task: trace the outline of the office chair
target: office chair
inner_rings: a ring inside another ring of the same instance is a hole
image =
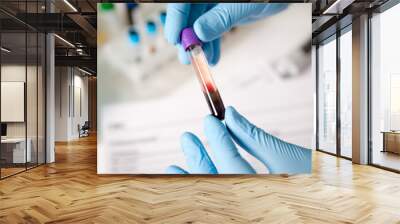
[[[87,137],[89,134],[90,124],[89,126],[89,121],[85,121],[85,122],[79,129],[79,127],[78,125],[79,131],[79,138],[82,137]]]

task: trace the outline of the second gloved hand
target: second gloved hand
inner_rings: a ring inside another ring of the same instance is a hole
[[[203,49],[210,64],[214,65],[218,62],[220,55],[220,38],[222,34],[228,31],[234,26],[246,23],[278,13],[287,7],[287,4],[267,3],[181,3],[169,3],[167,9],[167,14],[165,28],[165,35],[169,43],[176,45],[179,50],[179,58],[182,63],[189,64],[190,62],[184,50],[180,44],[180,34],[183,29],[190,26],[193,26],[195,33],[204,44]]]
[[[242,157],[234,142],[264,164],[269,170],[271,174],[277,174],[286,173],[291,174],[311,172],[311,150],[286,142],[267,133],[255,126],[242,116],[232,107],[227,107],[225,114],[225,125],[218,119],[210,115],[205,118],[204,125],[204,129],[206,137],[214,155],[214,161],[212,161],[200,140],[193,133],[186,133],[182,135],[181,142],[182,148],[185,155],[189,170],[187,171],[177,166],[169,166],[166,173],[175,174],[185,174],[189,173],[200,174],[250,174],[255,172],[251,165]]]

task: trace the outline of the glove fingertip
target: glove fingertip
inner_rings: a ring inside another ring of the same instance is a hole
[[[211,63],[209,63],[210,66],[213,67],[217,65],[218,61],[213,61],[213,59]]]
[[[238,112],[237,111],[234,107],[230,106],[228,106],[225,110],[225,122],[229,130],[234,133],[235,136],[238,137],[243,136],[243,133],[247,133],[255,126],[251,123]]]
[[[209,42],[219,37],[220,34],[218,33],[208,25],[209,23],[207,16],[201,16],[201,17],[197,19],[193,25],[193,28],[197,36],[201,41],[205,42]]]
[[[229,124],[231,124],[236,121],[238,117],[241,116],[236,110],[233,106],[228,106],[227,108],[226,106],[225,113],[225,121],[229,127]]]
[[[190,132],[184,132],[181,136],[181,142],[186,141],[189,139],[190,139],[195,135]]]
[[[185,151],[194,147],[199,147],[200,143],[201,144],[197,137],[197,136],[192,133],[188,132],[186,132],[181,135],[181,140],[180,138],[182,149]]]
[[[213,56],[211,62],[211,63],[213,66],[217,64],[220,58],[220,50],[221,52],[220,45],[220,41],[222,40],[218,39],[215,39],[217,40],[212,41],[213,51]]]
[[[218,119],[212,115],[209,115],[205,117],[204,122],[204,131],[206,138],[210,141],[220,138],[220,137],[225,135],[226,129],[225,125]]]
[[[194,28],[195,33],[200,40],[204,42],[207,42],[207,35],[205,35],[204,28],[203,29],[204,23],[201,21],[204,20],[200,18],[196,20],[193,25],[193,30]]]

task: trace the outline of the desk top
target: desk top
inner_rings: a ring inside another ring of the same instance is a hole
[[[390,134],[400,134],[400,131],[381,131],[381,133],[387,134],[385,133]]]
[[[7,138],[5,139],[1,139],[1,143],[17,143],[24,142],[25,140],[25,138]],[[28,139],[27,137],[27,141],[30,141],[29,137]]]

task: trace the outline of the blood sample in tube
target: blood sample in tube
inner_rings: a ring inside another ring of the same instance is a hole
[[[181,40],[182,45],[186,52],[188,52],[191,62],[201,86],[204,95],[212,115],[216,117],[221,120],[224,120],[225,108],[217,87],[213,79],[208,66],[208,62],[206,58],[202,49],[202,42],[198,38],[194,32],[193,28],[185,28],[181,34]]]

